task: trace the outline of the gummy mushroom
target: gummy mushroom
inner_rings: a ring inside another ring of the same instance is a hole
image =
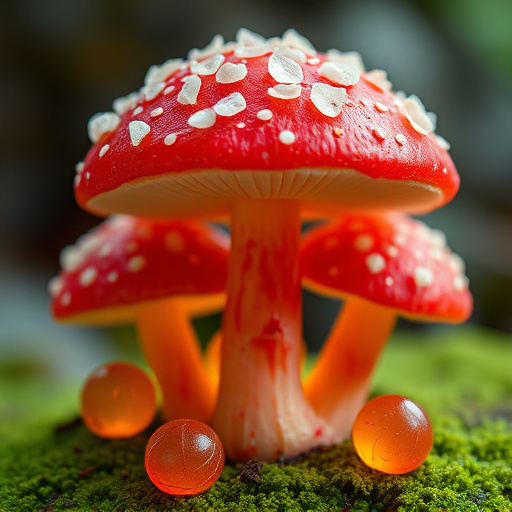
[[[367,399],[372,373],[381,352],[393,329],[399,315],[418,321],[456,323],[465,321],[472,312],[472,299],[462,259],[446,246],[444,234],[402,214],[389,213],[377,216],[367,215],[348,215],[338,222],[314,228],[303,237],[301,249],[301,270],[305,286],[316,293],[346,300],[313,369],[304,384],[305,394],[317,412],[331,424],[343,439],[350,434],[354,418]]]
[[[50,282],[51,306],[54,319],[63,322],[91,325],[109,325],[136,322],[144,352],[162,390],[165,416],[169,419],[185,417],[206,421],[211,420],[216,396],[216,389],[204,370],[198,345],[190,320],[191,316],[208,313],[222,308],[227,276],[229,238],[225,233],[213,227],[195,222],[154,221],[127,216],[117,215],[107,220],[62,253],[62,272]]]
[[[94,143],[76,177],[75,192],[78,203],[88,211],[105,216],[114,212],[160,218],[191,217],[230,218],[232,241],[227,289],[227,302],[222,325],[223,348],[219,394],[213,425],[232,460],[274,460],[281,455],[290,456],[333,440],[333,433],[304,399],[298,370],[302,312],[298,257],[301,220],[305,215],[330,215],[348,209],[390,208],[421,213],[441,206],[453,197],[460,182],[443,140],[434,135],[432,120],[416,97],[404,98],[393,93],[384,71],[364,72],[359,55],[336,52],[318,53],[308,41],[291,29],[280,38],[267,39],[241,28],[236,41],[225,44],[219,35],[203,50],[191,50],[188,61],[171,60],[149,69],[142,90],[114,102],[114,111],[94,116],[88,127]]]

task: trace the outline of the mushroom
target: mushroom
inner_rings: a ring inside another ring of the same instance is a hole
[[[120,215],[107,220],[62,253],[62,271],[50,284],[52,314],[58,321],[78,324],[109,325],[132,322],[136,323],[145,355],[156,376],[162,390],[165,416],[169,419],[185,417],[206,421],[211,420],[217,391],[204,369],[196,338],[189,317],[221,309],[226,285],[229,240],[225,233],[213,227],[194,222],[155,221]]]
[[[381,352],[395,325],[398,315],[422,322],[464,322],[472,312],[472,301],[462,259],[446,246],[444,234],[402,214],[390,213],[377,216],[351,214],[338,221],[311,230],[303,237],[301,249],[301,270],[305,287],[323,295],[347,299],[313,368],[304,385],[306,396],[317,412],[331,424],[342,438],[349,436],[354,418],[367,399],[371,376]]]
[[[378,208],[425,212],[447,203],[458,190],[459,177],[447,152],[433,132],[433,123],[416,97],[404,99],[393,93],[383,71],[363,72],[358,55],[336,52],[318,53],[308,41],[291,29],[280,38],[266,39],[241,28],[236,42],[224,44],[219,35],[203,50],[192,50],[188,61],[172,60],[150,68],[140,92],[114,102],[115,113],[105,113],[93,118],[88,128],[94,142],[74,183],[77,202],[86,210],[101,215],[121,213],[158,218],[229,216],[232,241],[227,289],[227,302],[222,325],[222,371],[213,425],[225,446],[227,456],[236,461],[249,459],[274,460],[281,455],[290,456],[334,439],[334,433],[304,399],[299,372],[302,309],[298,258],[301,221],[306,215],[337,215],[344,210]]]

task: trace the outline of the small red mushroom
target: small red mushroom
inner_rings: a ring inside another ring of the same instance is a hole
[[[80,324],[106,325],[136,322],[145,354],[160,384],[164,401],[164,413],[168,419],[186,417],[206,421],[211,420],[217,391],[204,370],[197,341],[189,317],[222,308],[226,283],[229,239],[226,234],[213,227],[193,222],[154,221],[119,215],[107,220],[72,246],[64,250],[62,256],[62,271],[50,284],[52,315],[59,321]]]
[[[308,215],[330,215],[353,209],[394,209],[413,212],[426,212],[447,203],[458,191],[459,177],[441,139],[435,136],[432,121],[416,97],[405,98],[393,93],[384,71],[364,72],[358,54],[318,53],[311,43],[291,29],[280,38],[265,39],[242,28],[235,42],[225,44],[218,35],[207,48],[190,52],[188,61],[177,59],[149,68],[143,89],[114,103],[114,111],[94,117],[89,126],[93,144],[75,181],[76,200],[84,209],[102,215],[121,213],[157,218],[230,216],[232,243],[227,290],[227,303],[222,326],[222,372],[213,424],[229,456],[232,460],[273,460],[282,455],[291,456],[332,440],[334,434],[303,397],[299,371],[302,311],[298,256],[301,219]]]
[[[307,288],[323,295],[347,299],[336,321],[312,371],[305,382],[305,393],[317,412],[333,426],[342,438],[349,436],[354,418],[367,399],[371,376],[379,356],[395,325],[398,315],[423,322],[464,322],[472,312],[472,298],[464,271],[463,261],[446,246],[444,234],[402,214],[389,213],[377,216],[367,215],[349,215],[337,222],[312,229],[303,237],[301,251],[301,270],[304,284]]]

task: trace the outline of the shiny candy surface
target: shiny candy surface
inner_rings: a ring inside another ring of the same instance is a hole
[[[198,494],[207,490],[217,481],[223,469],[225,459],[223,447],[216,433],[208,426],[198,421],[189,419],[179,419],[167,423],[162,426],[153,434],[148,443],[145,455],[145,464],[148,475],[155,486],[166,493],[176,495],[191,495]]]
[[[81,400],[81,407],[82,419],[89,430],[100,437],[109,438],[128,438],[140,433],[151,423],[156,411],[156,397],[153,383],[145,372],[136,366],[128,363],[114,362],[97,368],[88,378],[83,388]]]
[[[366,465],[372,468],[388,474],[400,474],[407,473],[416,469],[423,463],[432,448],[433,440],[433,434],[430,422],[426,414],[421,407],[404,397],[396,395],[384,395],[375,398],[368,402],[361,410],[354,423],[352,436],[355,449],[359,456]]]

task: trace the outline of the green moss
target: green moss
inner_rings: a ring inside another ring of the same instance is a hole
[[[190,498],[177,498],[160,493],[149,481],[144,471],[143,457],[146,441],[153,430],[129,440],[107,441],[96,438],[78,422],[54,431],[57,422],[77,416],[74,396],[77,391],[77,382],[64,390],[39,374],[18,378],[11,372],[3,372],[0,381],[0,397],[16,382],[16,403],[2,403],[0,410],[0,510],[5,511],[154,511],[167,510],[190,511],[340,511],[347,507],[355,511],[453,511],[512,510],[512,429],[506,420],[512,416],[512,371],[512,339],[482,330],[459,329],[435,331],[427,337],[410,334],[395,338],[388,348],[376,376],[374,394],[389,393],[405,394],[423,405],[429,412],[435,428],[435,443],[431,454],[421,468],[408,475],[394,476],[380,474],[364,466],[357,457],[350,442],[328,449],[316,451],[290,464],[268,464],[263,466],[261,483],[244,483],[239,477],[241,466],[227,466],[218,482],[205,494]]]

